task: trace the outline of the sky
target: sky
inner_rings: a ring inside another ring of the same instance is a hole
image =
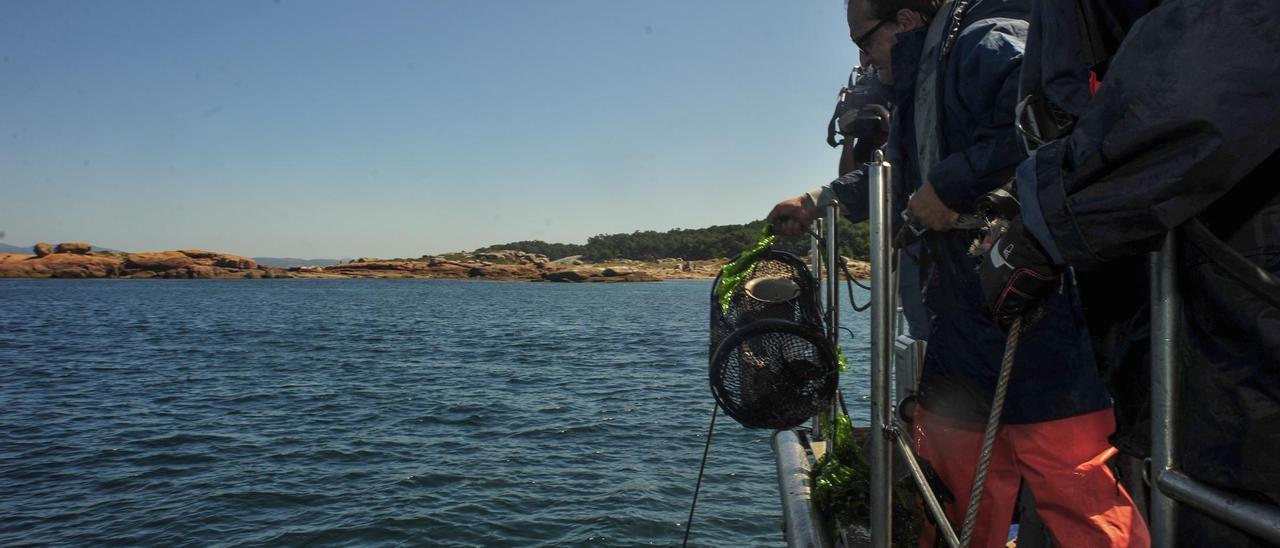
[[[584,243],[591,235],[741,223],[763,218],[774,203],[827,182],[835,176],[838,154],[823,141],[835,97],[858,58],[846,29],[843,0],[653,0],[626,2],[607,0],[305,0],[102,1],[0,0],[0,244],[76,241],[127,251],[199,248],[251,256],[342,257],[415,257],[520,240]]]

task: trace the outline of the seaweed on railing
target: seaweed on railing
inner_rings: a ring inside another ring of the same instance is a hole
[[[856,440],[850,417],[840,414],[836,418],[831,447],[812,468],[813,499],[831,529],[832,538],[839,538],[846,527],[868,523],[870,516],[870,463]],[[922,528],[921,513],[916,505],[917,491],[911,477],[905,477],[893,486],[893,547],[915,547]]]

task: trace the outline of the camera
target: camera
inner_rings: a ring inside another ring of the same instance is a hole
[[[834,148],[842,145],[846,139],[869,139],[883,142],[889,131],[889,116],[887,90],[879,80],[874,67],[856,67],[851,73],[847,85],[841,88],[834,111],[827,127],[827,143]]]

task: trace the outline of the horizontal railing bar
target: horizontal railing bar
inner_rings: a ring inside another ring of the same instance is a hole
[[[1197,481],[1176,470],[1166,470],[1160,474],[1156,482],[1161,491],[1201,511],[1275,544],[1280,544],[1280,507],[1256,502]]]
[[[941,530],[944,538],[952,548],[959,548],[961,542],[946,516],[937,497],[933,492],[923,471],[914,457],[914,453],[902,435],[896,429],[886,434],[893,438],[898,451],[903,457],[924,501],[927,510],[933,516],[934,521]]]
[[[832,548],[832,543],[822,519],[812,499],[809,460],[797,434],[790,429],[774,432],[772,443],[777,465],[779,490],[782,500],[787,545],[791,548]]]

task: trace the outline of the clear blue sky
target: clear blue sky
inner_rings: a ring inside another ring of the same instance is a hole
[[[842,0],[768,1],[441,0],[123,1],[0,0],[0,228],[8,245],[75,240],[131,251],[196,247],[255,256],[416,256],[526,239],[582,244],[592,234],[699,227],[761,219],[773,203],[830,180],[838,155],[822,141],[834,97],[857,58],[845,27]]]

